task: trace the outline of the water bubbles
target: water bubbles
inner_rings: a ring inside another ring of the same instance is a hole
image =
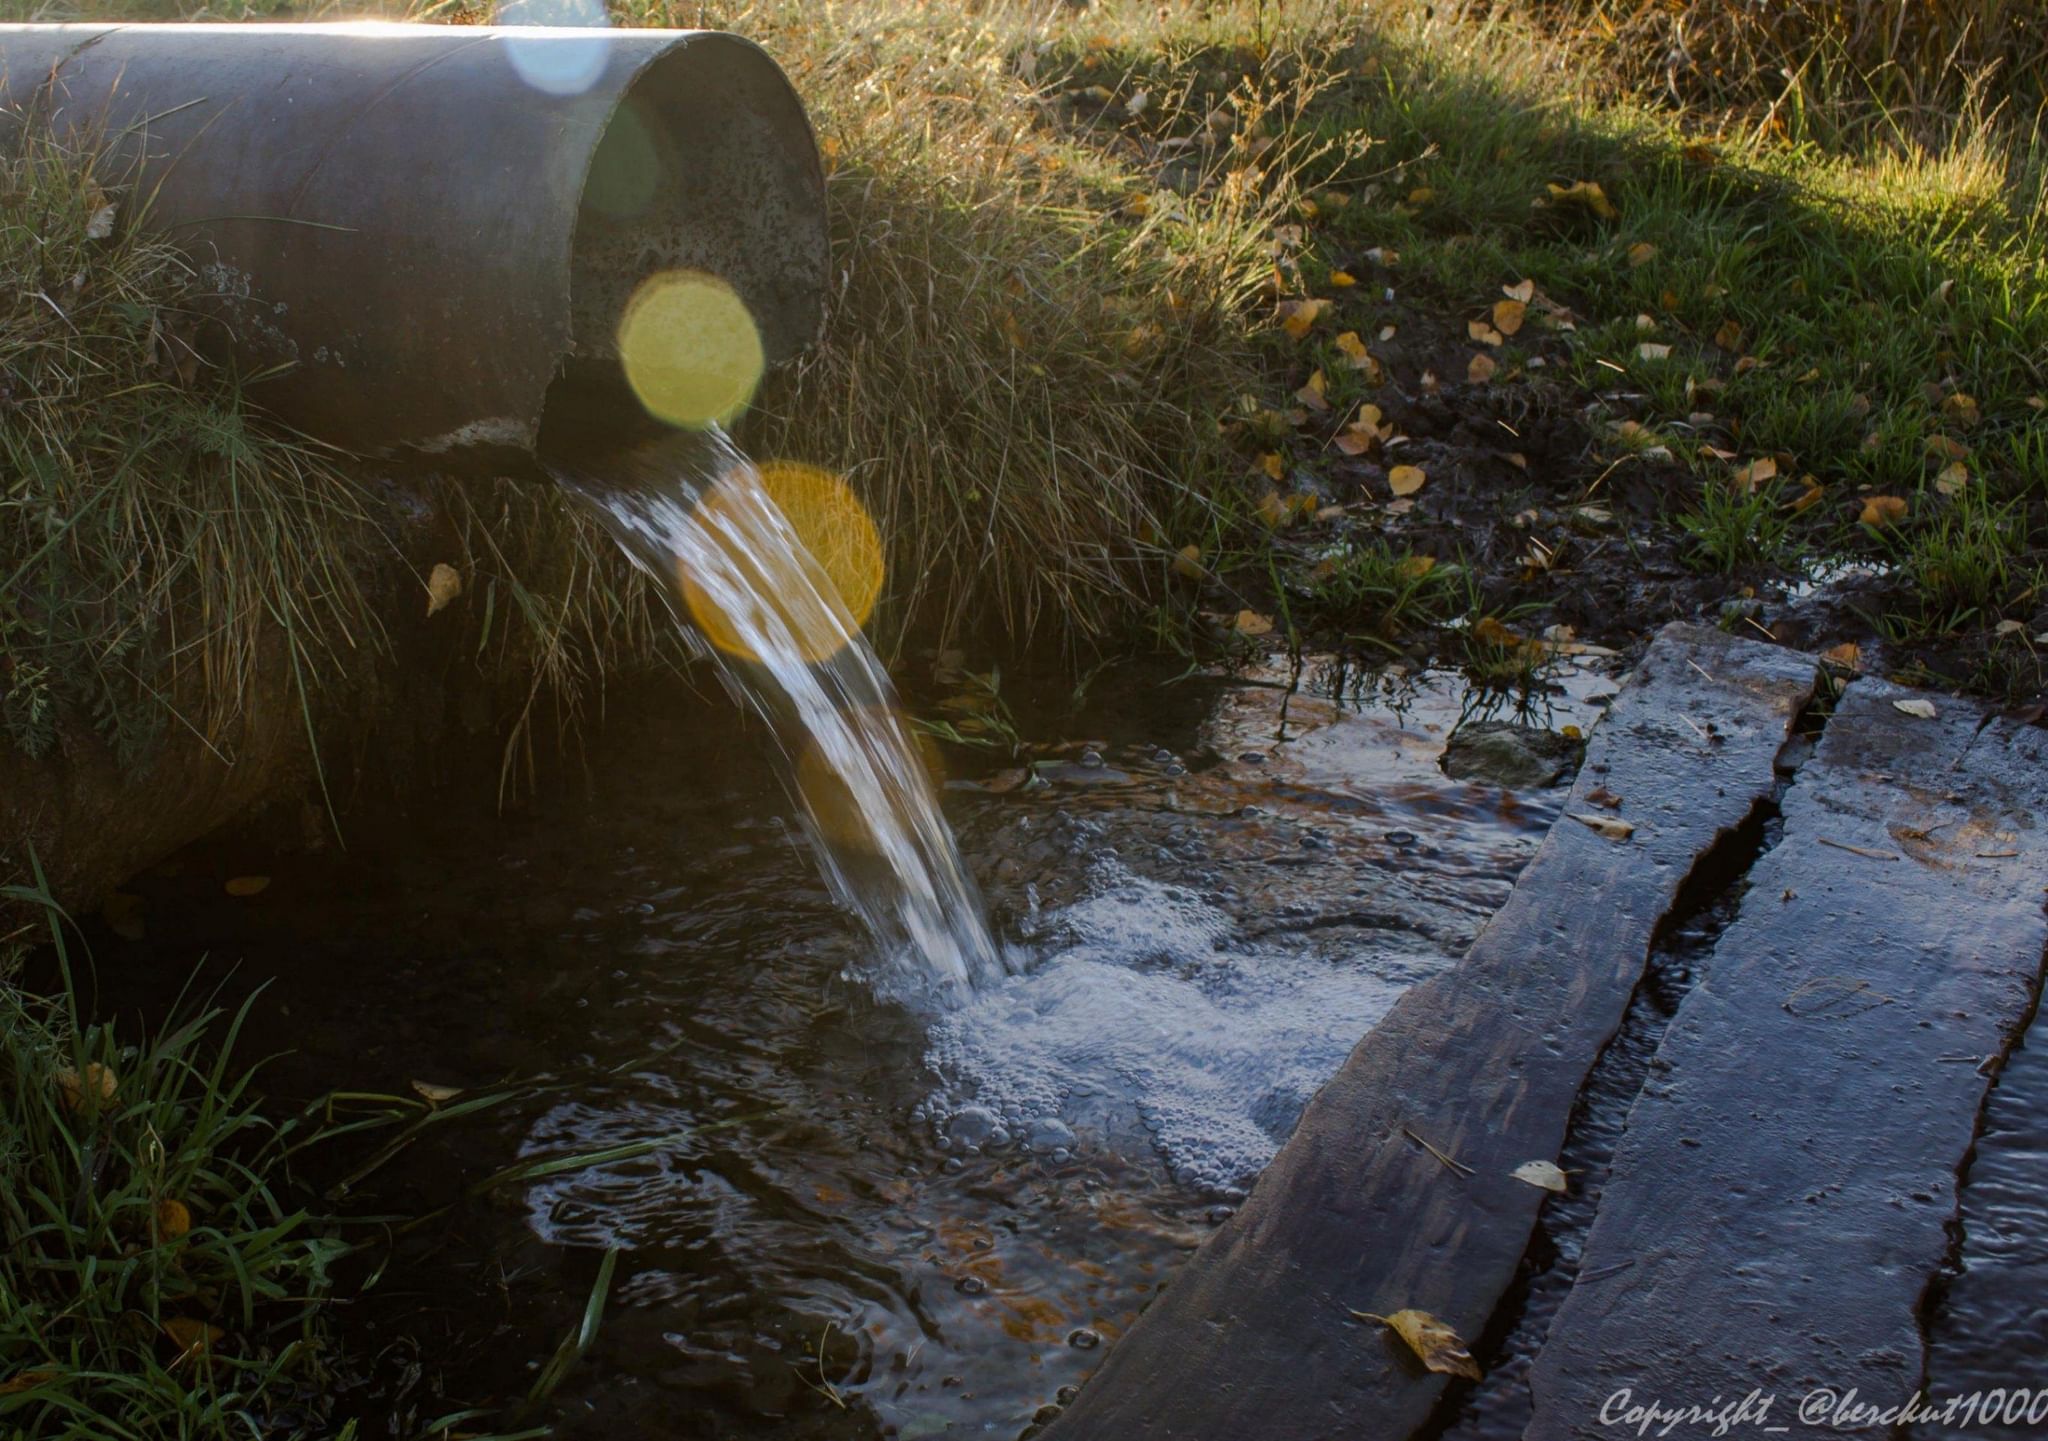
[[[1039,1157],[1072,1158],[1085,1135],[1124,1156],[1158,1155],[1178,1185],[1226,1200],[1269,1161],[1309,1098],[1385,1011],[1402,987],[1375,972],[1376,957],[1347,946],[1341,955],[1321,955],[1298,945],[1243,944],[1226,914],[1184,888],[1138,878],[1116,863],[1098,864],[1092,894],[1044,917],[1044,959],[932,1025],[927,1061],[949,1085],[935,1107],[950,1114],[944,1134],[994,1145],[999,1130]]]
[[[971,1296],[979,1296],[987,1293],[989,1289],[988,1283],[978,1276],[968,1275],[955,1280],[954,1289],[961,1294]]]
[[[1076,1328],[1067,1336],[1067,1344],[1077,1349],[1088,1350],[1100,1346],[1102,1338],[1099,1333],[1089,1328]]]

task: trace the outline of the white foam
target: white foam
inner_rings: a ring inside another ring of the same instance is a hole
[[[929,1110],[959,1146],[977,1142],[989,1127],[973,1107],[992,1112],[1008,1136],[1025,1141],[1054,1121],[1100,1143],[1126,1150],[1145,1133],[1182,1185],[1225,1195],[1242,1189],[1271,1159],[1309,1099],[1406,986],[1390,956],[1357,946],[1355,937],[1325,946],[1300,935],[1249,945],[1236,940],[1230,916],[1183,889],[1140,878],[1111,861],[1100,867],[1090,896],[1044,919],[1042,959],[1028,971],[986,988],[969,1005],[933,1024],[927,1060],[944,1084]]]

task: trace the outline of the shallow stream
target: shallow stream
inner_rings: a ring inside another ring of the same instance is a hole
[[[597,1347],[558,1395],[571,1436],[1017,1436],[1082,1378],[1269,1159],[1309,1097],[1404,988],[1452,963],[1512,886],[1563,796],[1445,778],[1437,757],[1472,698],[1453,677],[1374,680],[1276,664],[1233,677],[1124,669],[1082,705],[1021,714],[1022,758],[954,749],[945,806],[1018,972],[944,1013],[875,999],[868,934],[832,902],[755,733],[720,696],[652,696],[614,711],[575,772],[508,818],[421,798],[402,822],[351,835],[348,851],[281,858],[233,841],[188,852],[137,882],[154,941],[99,941],[103,1005],[157,1012],[204,952],[232,996],[265,977],[254,1033],[283,1054],[266,1074],[282,1097],[552,1078],[556,1086],[435,1129],[354,1195],[351,1208],[401,1215],[454,1207],[401,1239],[356,1323],[392,1345],[351,1405],[401,1424],[451,1409],[436,1395],[516,1397],[581,1311],[605,1249],[623,1250]],[[517,1160],[676,1134],[674,1148],[463,1201],[461,1185]],[[1585,672],[1537,720],[1589,726],[1614,681]],[[260,896],[227,898],[225,878],[267,874]]]

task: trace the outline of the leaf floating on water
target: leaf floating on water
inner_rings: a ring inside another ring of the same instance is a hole
[[[411,1089],[431,1104],[438,1104],[455,1098],[463,1094],[463,1088],[447,1086],[414,1079],[410,1082]]]
[[[431,617],[462,593],[463,585],[459,572],[446,563],[438,563],[432,567],[427,583],[428,599],[427,615]]]
[[[227,895],[239,898],[253,897],[267,889],[271,882],[267,875],[245,875],[232,878],[225,883],[224,890]]]
[[[1615,817],[1586,814],[1571,814],[1569,818],[1581,823],[1605,838],[1615,841],[1627,840],[1636,829],[1632,823]]]
[[[1382,1324],[1395,1333],[1431,1372],[1481,1380],[1482,1373],[1459,1336],[1450,1326],[1426,1311],[1406,1309],[1384,1316],[1347,1309],[1352,1318]]]
[[[1893,701],[1894,709],[1904,714],[1918,718],[1931,720],[1937,718],[1937,710],[1932,702],[1924,698],[1910,698]]]
[[[1567,1181],[1565,1173],[1553,1162],[1546,1160],[1531,1160],[1517,1167],[1510,1175],[1514,1178],[1536,1188],[1561,1194],[1567,1191]]]
[[[1425,471],[1418,467],[1410,465],[1397,465],[1390,470],[1387,477],[1390,488],[1395,496],[1402,497],[1413,495],[1423,487],[1427,479]]]

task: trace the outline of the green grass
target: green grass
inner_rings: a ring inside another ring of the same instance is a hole
[[[0,1192],[0,1421],[12,1436],[239,1438],[272,1434],[287,1411],[318,1413],[328,1378],[321,1311],[331,1289],[328,1268],[347,1248],[287,1198],[281,1186],[281,1133],[255,1105],[249,1073],[225,1062],[246,1018],[204,1003],[185,1006],[148,1038],[130,1039],[79,1014],[63,927],[49,899],[39,889],[7,887],[1,900],[43,908],[64,985],[55,999],[37,999],[15,987],[12,956],[0,955],[0,1161],[8,1180]]]

